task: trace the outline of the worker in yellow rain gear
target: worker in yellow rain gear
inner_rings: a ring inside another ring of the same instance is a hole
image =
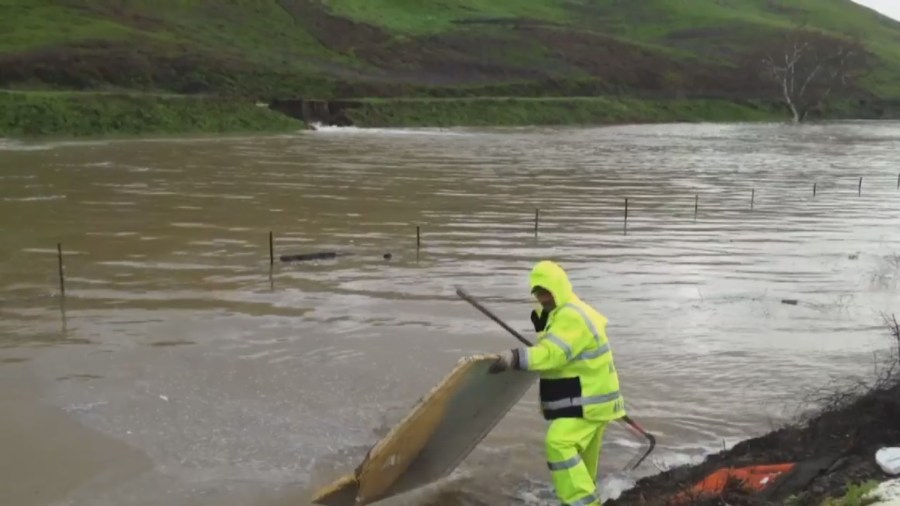
[[[531,317],[539,336],[536,345],[505,351],[491,369],[494,373],[510,370],[540,371],[540,400],[543,417],[551,422],[546,435],[546,456],[557,497],[566,506],[596,506],[601,504],[595,488],[603,435],[608,423],[626,415],[623,397],[619,391],[619,382],[606,332],[607,318],[576,297],[566,272],[557,264],[550,261],[541,261],[535,265],[530,275],[531,291],[542,307],[541,314],[533,311]]]

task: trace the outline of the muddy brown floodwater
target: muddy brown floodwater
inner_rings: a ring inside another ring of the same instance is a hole
[[[879,312],[900,309],[900,190],[900,124],[896,123],[845,123],[794,128],[780,125],[679,125],[493,130],[373,130],[335,129],[273,137],[0,144],[0,504],[14,505],[303,505],[313,489],[355,466],[372,443],[464,355],[512,347],[516,341],[453,294],[455,284],[463,285],[517,328],[530,330],[527,272],[539,258],[555,258],[569,270],[578,293],[605,313],[630,413],[660,439],[654,458],[633,475],[619,471],[637,452],[635,438],[618,426],[608,432],[601,468],[604,491],[613,495],[632,480],[759,434],[798,415],[809,392],[833,379],[871,375],[874,352],[888,347]],[[506,417],[448,481],[386,504],[551,504],[536,393],[531,393]],[[268,231],[274,231],[276,255],[340,250],[354,255],[269,268]],[[56,243],[65,253],[66,293],[63,307],[58,286]],[[623,234],[624,198],[630,199],[627,235]],[[539,237],[534,237],[534,211],[541,208]],[[421,226],[422,250],[416,255],[415,226]]]

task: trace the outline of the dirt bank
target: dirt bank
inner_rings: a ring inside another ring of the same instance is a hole
[[[709,456],[702,464],[677,468],[642,480],[616,500],[606,503],[613,506],[673,504],[673,496],[685,492],[717,469],[801,462],[807,467],[801,472],[808,476],[787,476],[765,491],[771,496],[765,497],[745,491],[734,482],[719,496],[692,499],[689,504],[769,505],[782,504],[791,496],[791,505],[820,505],[825,498],[844,496],[849,484],[859,484],[869,480],[882,481],[889,478],[877,465],[873,456],[880,447],[900,445],[900,327],[893,321],[891,330],[897,345],[895,353],[877,375],[878,379],[870,384],[860,384],[823,397],[824,407],[816,414],[793,425],[760,437],[742,442],[731,449]]]

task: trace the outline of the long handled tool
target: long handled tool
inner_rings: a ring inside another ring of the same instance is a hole
[[[522,343],[527,346],[531,346],[533,343],[507,324],[467,293],[460,287],[456,287],[456,292],[458,296],[473,306],[490,319],[497,323],[511,334]],[[650,454],[655,449],[656,439],[653,435],[646,431],[629,416],[625,415],[620,420],[648,441],[649,445],[648,449],[635,461],[629,465],[632,470],[637,468]]]

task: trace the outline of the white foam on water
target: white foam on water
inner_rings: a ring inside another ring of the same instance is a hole
[[[0,151],[40,151],[49,150],[60,147],[75,146],[101,146],[110,143],[105,141],[64,141],[50,142],[30,143],[8,138],[0,138]]]
[[[34,202],[56,200],[65,199],[67,195],[47,195],[43,196],[21,197],[8,197],[3,199],[4,201],[11,202]]]
[[[636,480],[625,475],[614,474],[604,476],[601,480],[598,487],[601,501],[606,502],[607,500],[616,499],[621,496],[621,494],[635,486]]]
[[[341,126],[325,125],[315,122],[310,125],[314,127],[313,133],[332,134],[363,134],[386,135],[406,135],[447,136],[462,136],[467,134],[458,131],[442,128],[422,128],[418,129],[408,128],[362,128],[354,126]]]
[[[50,254],[57,255],[59,250],[51,248],[23,248],[19,251],[26,253]],[[64,256],[80,255],[84,255],[86,253],[84,251],[74,250],[64,250]]]
[[[97,402],[77,403],[62,407],[65,412],[79,412],[83,413],[90,412],[96,409],[96,408],[104,406],[108,404],[108,401],[95,401]]]

